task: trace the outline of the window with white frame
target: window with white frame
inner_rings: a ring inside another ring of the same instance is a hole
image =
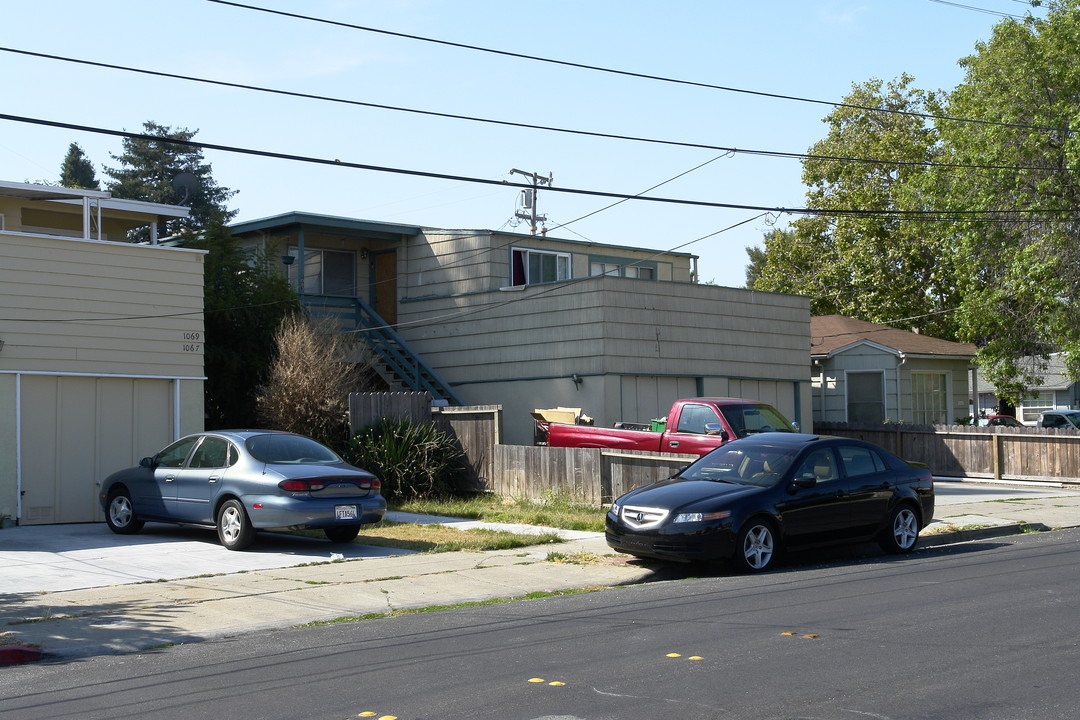
[[[884,373],[880,371],[868,371],[854,372],[848,371],[846,375],[847,411],[847,421],[853,423],[879,424],[885,421]]]
[[[606,275],[621,277],[645,279],[652,280],[656,279],[656,269],[654,263],[635,263],[628,261],[620,261],[604,258],[606,259],[590,259],[590,276]]]
[[[303,275],[302,292],[310,294],[356,296],[355,271],[355,252],[349,251],[314,249],[305,249],[302,264],[299,255],[299,248],[290,246],[289,253],[297,259],[288,267],[289,283],[296,288],[302,288],[297,281],[302,267]]]
[[[1022,413],[1021,422],[1028,423],[1033,423],[1038,421],[1040,415],[1043,411],[1057,409],[1055,403],[1055,391],[1039,391],[1034,398],[1025,398],[1021,409]]]
[[[916,424],[943,424],[949,421],[948,413],[949,407],[948,399],[947,374],[943,373],[913,372],[911,376],[912,400],[912,422]]]
[[[570,263],[571,259],[570,254],[528,249],[512,249],[511,281],[513,286],[527,285],[568,280],[571,279]]]

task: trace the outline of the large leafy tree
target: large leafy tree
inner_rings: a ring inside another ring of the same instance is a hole
[[[60,185],[65,187],[96,190],[101,189],[93,165],[79,145],[73,141],[70,145],[61,167]]]
[[[957,276],[963,302],[957,317],[960,336],[980,343],[979,362],[1002,396],[1015,400],[1037,381],[1040,359],[1052,351],[1064,351],[1072,378],[1080,377],[1080,188],[1080,105],[1080,5],[1074,0],[1050,1],[1045,19],[1005,20],[996,26],[990,41],[978,44],[974,55],[960,60],[967,76],[949,98],[949,115],[975,122],[942,121],[940,131],[951,161],[987,166],[981,170],[950,174],[940,186],[941,205],[961,213],[955,227],[952,262],[971,271]]]
[[[765,237],[765,259],[756,261],[754,288],[808,294],[814,314],[845,314],[876,322],[901,320],[900,325],[948,337],[954,333],[945,310],[955,302],[954,285],[942,260],[940,236],[924,214],[933,200],[931,168],[941,152],[936,131],[926,117],[941,112],[936,95],[912,87],[913,79],[905,75],[887,84],[875,79],[856,86],[838,107],[825,118],[828,134],[811,148],[803,164],[803,180],[807,187],[807,205],[818,212],[796,219],[789,230],[776,230]]]
[[[170,221],[159,229],[159,235],[192,235],[209,226],[226,224],[236,213],[225,205],[237,192],[217,185],[212,175],[211,165],[205,161],[200,147],[189,144],[197,132],[184,129],[175,130],[147,120],[141,134],[123,139],[123,153],[110,156],[120,165],[104,169],[112,179],[107,188],[115,197],[186,206],[190,208],[189,218]]]
[[[899,323],[949,339],[976,342],[981,369],[1005,401],[1016,403],[1027,388],[1035,387],[1049,352],[1064,352],[1070,377],[1080,379],[1080,207],[1080,108],[1080,0],[1051,0],[1044,18],[1007,19],[996,25],[992,37],[959,62],[966,72],[964,81],[944,99],[912,89],[906,77],[883,88],[873,81],[857,88],[844,102],[865,108],[898,109],[935,116],[932,126],[917,115],[889,116],[855,107],[840,107],[827,118],[829,133],[804,164],[808,203],[823,212],[795,221],[790,232],[775,232],[765,238],[765,260],[756,259],[756,288],[810,294],[814,313],[838,312],[874,321],[917,318]],[[893,167],[852,162],[856,156],[898,163]]]

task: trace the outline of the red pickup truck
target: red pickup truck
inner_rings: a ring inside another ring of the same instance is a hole
[[[793,426],[772,406],[757,401],[733,398],[693,398],[674,401],[665,421],[653,421],[664,426],[661,431],[653,430],[653,423],[617,422],[611,429],[584,425],[537,421],[541,443],[554,447],[596,447],[703,455],[730,440],[761,432],[793,432]]]

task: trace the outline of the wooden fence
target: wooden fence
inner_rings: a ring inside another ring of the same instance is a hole
[[[483,491],[489,488],[493,474],[493,448],[500,444],[501,405],[463,407],[441,406],[433,407],[431,394],[424,392],[386,392],[382,393],[352,393],[349,398],[350,426],[353,434],[384,419],[401,419],[417,423],[432,422],[456,439],[466,458],[467,472],[460,490],[469,491]]]
[[[592,504],[607,503],[631,489],[667,477],[697,458],[693,455],[658,454],[610,449],[501,445],[502,406],[432,407],[430,395],[423,393],[363,393],[349,397],[353,432],[384,417],[407,418],[417,422],[433,421],[455,437],[468,458],[469,472],[462,490],[490,492],[507,497],[541,499],[554,493]],[[906,460],[925,462],[936,476],[1073,484],[1080,484],[1080,430],[955,426],[873,425],[817,423],[814,432],[863,439],[883,447]]]
[[[952,476],[1012,481],[1032,481],[1063,484],[1080,484],[1080,430],[1063,429],[954,426],[866,425],[833,423],[816,423],[815,432],[862,439],[874,443],[907,460],[926,463],[936,476]]]
[[[499,445],[494,448],[494,470],[489,490],[504,497],[542,499],[552,494],[563,494],[577,501],[593,504],[607,503],[631,489],[668,477],[697,458],[697,455],[665,454],[594,448],[565,448],[538,446]]]

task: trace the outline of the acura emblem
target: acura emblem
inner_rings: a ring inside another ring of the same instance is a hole
[[[645,513],[642,512],[638,512],[636,516],[636,522],[638,523],[642,523],[645,519]]]

